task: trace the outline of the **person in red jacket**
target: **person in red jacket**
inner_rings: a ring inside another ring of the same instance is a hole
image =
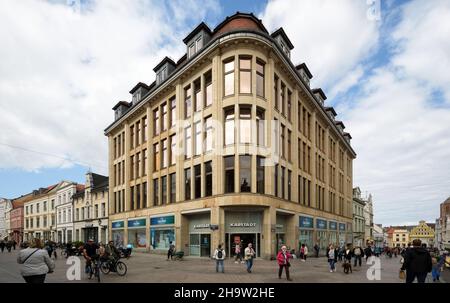
[[[289,270],[290,264],[289,259],[293,257],[292,256],[287,250],[287,246],[283,245],[277,256],[277,260],[279,267],[278,275],[280,280],[281,278],[284,267],[286,273],[286,277],[288,281],[293,281],[290,277]]]

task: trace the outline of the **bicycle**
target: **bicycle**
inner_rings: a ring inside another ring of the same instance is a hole
[[[100,269],[101,270],[103,274],[107,274],[112,271],[112,272],[116,272],[119,276],[125,276],[127,272],[127,265],[123,262],[118,259],[113,259],[115,260],[108,259],[107,261],[101,262]]]
[[[89,265],[88,266],[88,279],[91,280],[93,275],[98,280],[96,281],[100,282],[100,261],[97,259],[99,258],[92,258]]]

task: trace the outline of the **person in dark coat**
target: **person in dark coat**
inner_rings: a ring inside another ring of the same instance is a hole
[[[6,247],[9,253],[11,252],[12,244],[11,240],[10,242],[9,240],[6,244]]]
[[[406,250],[405,255],[404,262],[402,266],[401,270],[406,270],[406,283],[411,283],[417,278],[418,283],[425,283],[426,278],[428,273],[432,272],[432,261],[431,256],[427,249],[421,247],[421,240],[417,239],[413,241],[413,247]]]
[[[315,256],[317,259],[319,256],[319,251],[320,249],[318,244],[316,243],[313,248],[314,248]]]
[[[3,254],[5,246],[5,245],[4,241],[0,241],[0,249]]]

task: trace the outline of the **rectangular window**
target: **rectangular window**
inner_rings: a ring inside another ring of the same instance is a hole
[[[159,143],[155,143],[153,146],[154,161],[153,163],[154,167],[154,171],[158,171],[160,170],[160,166],[161,160],[160,162],[159,147]]]
[[[135,200],[134,187],[132,187],[134,186],[130,187],[130,204],[131,210],[134,210],[135,208]]]
[[[292,133],[289,129],[288,131],[287,144],[288,146],[287,147],[288,161],[291,162],[292,160],[292,154],[291,149],[292,151],[291,141]]]
[[[136,156],[136,167],[135,165],[136,173],[136,178],[139,178],[140,176],[140,172],[142,171],[141,166],[141,157],[140,153],[137,153]]]
[[[281,146],[281,158],[285,159],[286,155],[285,150],[285,126],[283,125],[281,125],[281,138],[280,142]]]
[[[278,101],[279,97],[278,86],[278,81],[279,79],[277,75],[275,73],[274,78],[274,96],[273,100],[275,109],[278,110],[279,110]]]
[[[195,53],[195,43],[192,43],[189,47],[189,58],[191,58]]]
[[[195,181],[194,190],[194,198],[201,198],[201,165],[198,165],[194,166],[194,183]]]
[[[224,157],[225,177],[225,193],[234,193],[234,156],[226,156],[228,157]]]
[[[258,156],[257,157],[256,161],[257,171],[257,193],[262,194],[266,193],[265,192],[265,158]]]
[[[240,166],[240,191],[243,192],[250,192],[251,190],[251,161],[252,157],[249,155],[242,155],[244,156],[239,156]]]
[[[154,133],[154,136],[158,135],[160,132],[160,128],[159,115],[159,111],[157,107],[153,112],[154,130],[153,135]]]
[[[225,62],[224,63],[224,96],[234,95],[234,57],[231,61]]]
[[[141,207],[141,194],[140,190],[141,188],[140,184],[138,185],[136,185],[136,209],[140,209]]]
[[[196,47],[196,52],[197,52],[202,48],[203,44],[202,36],[200,36],[196,41],[195,43]]]
[[[292,183],[291,185],[292,178],[291,180],[292,176],[292,173],[289,169],[288,171],[288,181],[287,179],[288,184],[286,185],[288,185],[287,190],[287,198],[290,202],[292,198],[291,195],[291,191]]]
[[[284,83],[282,82],[281,81],[280,95],[279,102],[280,100],[279,109],[281,110],[281,114],[284,115],[285,115],[286,112],[285,107],[286,109],[285,98],[285,89],[286,87]]]
[[[47,201],[44,201],[43,204],[43,211],[46,212],[47,210]]]
[[[172,135],[170,138],[170,165],[175,165],[176,160],[176,156],[175,152],[176,148],[176,135]]]
[[[194,155],[197,156],[201,154],[202,150],[202,135],[201,122],[199,121],[194,124],[194,131],[195,135],[194,140]]]
[[[157,178],[153,180],[153,205],[155,206],[159,205],[159,179]]]
[[[143,197],[142,202],[142,206],[144,209],[147,205],[147,184],[145,181],[142,185]]]
[[[121,142],[122,138],[121,140],[121,135],[119,134],[117,138],[118,143],[117,141],[118,146],[117,155],[118,157],[122,155]]]
[[[256,90],[257,96],[263,97],[264,99],[265,95],[265,90],[264,85],[265,87],[264,75],[264,71],[265,65],[263,61],[259,60],[257,60],[256,63]]]
[[[143,119],[143,128],[142,139],[143,137],[142,141],[144,142],[147,142],[148,138],[148,122],[147,117],[146,115]]]
[[[134,136],[134,125],[133,125],[131,126],[130,127],[130,148],[133,149],[134,147],[134,141],[135,143],[134,139],[135,141]]]
[[[240,143],[249,144],[251,143],[251,108],[242,107],[241,106],[239,115],[240,127]]]
[[[212,121],[212,116],[205,118],[204,123],[205,132],[204,133],[205,138],[204,139],[205,144],[204,147],[204,152],[207,152],[212,151],[212,138],[213,134]]]
[[[212,163],[211,161],[204,163],[205,177],[205,197],[212,196]]]
[[[285,170],[287,170],[283,167],[281,167],[281,195],[282,199],[285,199]]]
[[[130,159],[130,180],[133,180],[134,178],[134,173],[135,161],[134,156],[131,156]]]
[[[184,95],[185,99],[184,106],[184,115],[186,119],[192,116],[192,103],[191,94],[192,96],[191,88],[192,87],[188,86],[184,89]]]
[[[204,78],[205,84],[205,107],[212,105],[213,96],[212,95],[212,73],[213,72],[209,71],[205,74]]]
[[[278,186],[278,175],[279,165],[275,165],[274,170],[274,194],[277,198],[279,193]]]
[[[169,175],[170,179],[170,201],[171,203],[175,203],[176,201],[176,175],[177,174],[173,173]]]
[[[185,157],[186,159],[191,157],[192,155],[192,130],[190,125],[189,127],[185,128]]]
[[[234,144],[235,140],[235,120],[234,109],[227,109],[225,113],[225,145],[229,145]]]
[[[136,127],[135,125],[136,131],[136,137],[135,135],[136,143],[136,147],[140,145],[141,143],[141,139],[142,139],[141,135],[140,122],[138,122],[140,121],[136,122]]]
[[[143,154],[142,172],[142,176],[146,176],[147,175],[147,171],[148,163],[147,165],[148,157],[148,150],[146,149],[144,149]],[[119,174],[120,176],[120,173]]]
[[[197,112],[201,110],[202,108],[202,102],[201,85],[201,81],[199,77],[194,83],[194,98],[195,96],[194,105],[194,111]]]
[[[288,121],[291,121],[291,117],[292,103],[292,92],[288,90],[287,107],[287,117]]]
[[[175,126],[175,123],[177,119],[176,116],[176,97],[174,96],[169,100],[170,106],[170,116],[171,114],[170,122],[170,126],[171,128]]]
[[[167,204],[167,176],[163,176],[161,179],[162,198],[162,205]]]
[[[162,151],[162,156],[161,154],[162,162],[162,168],[166,168],[168,165],[168,157],[167,152],[168,154],[168,148],[167,143],[168,145],[167,139],[165,139],[161,141]]]
[[[190,200],[191,198],[191,170],[192,169],[188,168],[184,170],[185,188],[185,200]]]
[[[257,145],[260,146],[265,146],[265,117],[264,110],[262,110],[258,109],[256,113],[257,133]]]
[[[240,88],[239,92],[242,93],[251,93],[251,63],[251,57],[240,57],[239,60],[239,88]]]
[[[163,131],[167,130],[168,120],[167,122],[168,116],[168,111],[167,113],[168,108],[167,103],[163,103],[161,106],[161,130]]]

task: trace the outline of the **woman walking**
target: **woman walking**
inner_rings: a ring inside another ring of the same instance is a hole
[[[55,266],[53,262],[50,258],[47,251],[43,250],[42,242],[38,239],[35,239],[29,247],[24,249],[20,251],[18,256],[17,261],[21,266],[20,272],[26,282],[35,284],[40,283],[44,283],[47,273],[52,273]]]
[[[327,250],[327,254],[328,262],[330,266],[330,272],[336,272],[335,263],[336,265],[337,257],[337,251],[332,244],[330,244],[328,249]]]
[[[288,281],[293,281],[290,277],[289,268],[291,266],[289,260],[293,256],[287,251],[287,247],[284,245],[282,245],[281,249],[278,254],[277,256],[277,260],[279,267],[278,275],[280,280],[282,275],[283,270],[284,268],[286,275],[286,277]]]

